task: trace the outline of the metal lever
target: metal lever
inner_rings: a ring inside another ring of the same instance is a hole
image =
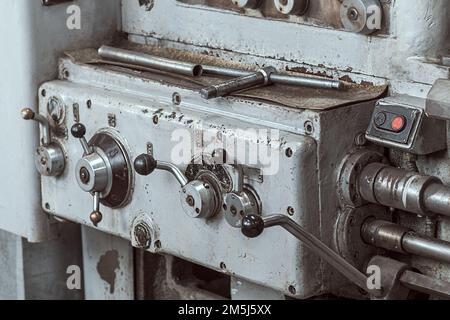
[[[93,210],[89,218],[96,228],[102,220],[103,216],[100,211],[100,200],[101,192],[106,188],[107,182],[106,183],[107,175],[107,166],[104,161],[100,156],[95,154],[94,149],[90,147],[85,137],[86,131],[86,127],[80,123],[74,124],[71,129],[71,133],[75,138],[79,139],[84,151],[84,156],[92,156],[92,163],[95,165],[89,165],[90,161],[86,161],[83,163],[79,162],[77,166],[77,178],[84,191],[91,192],[93,195]]]
[[[79,139],[86,156],[87,155],[91,154],[95,151],[90,147],[85,137],[86,132],[86,128],[83,124],[79,123],[76,123],[71,129],[71,133],[75,138]]]
[[[49,121],[43,116],[35,112],[28,108],[26,108],[21,111],[22,118],[25,120],[34,120],[40,124],[42,135],[42,144],[37,149],[35,155],[35,165],[40,174],[44,176],[59,176],[64,172],[65,164],[65,156],[63,150],[60,145],[52,141],[51,136],[51,130]]]
[[[43,139],[42,140],[44,146],[48,146],[51,142],[50,124],[48,120],[43,116],[39,114],[35,113],[35,112],[28,108],[26,108],[21,111],[22,117],[25,120],[33,120],[37,122],[41,125]]]
[[[100,222],[103,220],[103,216],[101,212],[100,211],[100,192],[94,192],[93,201],[93,211],[90,216],[90,219],[96,228]]]
[[[215,85],[205,88],[200,91],[201,95],[204,99],[209,99],[226,96],[235,92],[243,90],[262,85],[266,86],[272,83],[270,80],[270,77],[272,73],[276,72],[276,69],[272,67],[265,67],[252,74],[246,75]]]
[[[265,228],[269,228],[275,226],[280,226],[289,232],[331,265],[353,283],[362,289],[377,294],[379,290],[369,290],[367,287],[367,277],[342,257],[336,253],[314,236],[305,230],[291,219],[283,215],[275,215],[264,217],[251,214],[243,218],[242,223],[241,230],[244,235],[250,238],[256,238],[263,232]]]
[[[135,171],[140,175],[147,176],[153,173],[157,169],[169,172],[174,176],[179,183],[182,189],[181,198],[181,204],[186,214],[191,217],[196,218],[209,218],[216,214],[220,209],[220,201],[219,196],[212,185],[210,183],[199,180],[195,180],[190,182],[177,166],[171,163],[162,161],[156,161],[150,154],[142,154],[135,159],[134,164]]]
[[[139,175],[147,176],[153,173],[157,169],[169,172],[173,175],[180,184],[182,188],[183,187],[188,184],[188,180],[186,176],[173,164],[168,162],[161,161],[157,161],[150,155],[146,154],[142,154],[136,158],[134,163],[134,167],[136,171]]]

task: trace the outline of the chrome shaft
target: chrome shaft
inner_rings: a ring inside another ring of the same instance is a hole
[[[201,65],[190,63],[177,61],[154,56],[147,54],[123,49],[106,46],[101,46],[98,51],[99,56],[103,58],[125,63],[142,66],[158,70],[176,73],[179,74],[191,76],[198,76],[202,75],[203,70]]]

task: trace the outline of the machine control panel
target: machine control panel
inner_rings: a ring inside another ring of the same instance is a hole
[[[381,140],[401,145],[408,146],[412,145],[416,133],[420,124],[423,113],[420,109],[415,109],[400,105],[391,105],[380,102],[376,106],[367,134],[369,139],[376,140]]]
[[[416,154],[429,154],[437,151],[442,150],[446,147],[445,136],[445,122],[438,119],[431,118],[425,114],[425,102],[420,99],[405,99],[399,97],[395,100],[388,97],[377,102],[366,135],[367,140],[388,147],[392,147]]]

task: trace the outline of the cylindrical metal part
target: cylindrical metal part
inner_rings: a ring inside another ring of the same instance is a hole
[[[433,183],[428,185],[424,193],[424,199],[423,199],[425,207],[430,211],[436,213],[442,214],[448,216],[450,215],[450,188],[443,185],[439,183]]]
[[[402,246],[402,241],[404,234],[410,231],[409,229],[387,221],[379,220],[369,220],[362,226],[361,233],[362,238],[364,242],[371,245],[400,253],[404,253]]]
[[[103,58],[125,63],[137,65],[168,72],[191,76],[198,76],[202,75],[203,70],[201,65],[167,59],[133,51],[117,48],[107,46],[103,46],[98,49],[98,54]]]
[[[309,4],[309,0],[274,0],[274,4],[277,10],[278,11],[283,14],[288,15],[301,15],[305,14],[308,8]]]
[[[361,233],[363,241],[374,246],[399,253],[415,255],[436,260],[438,261],[450,263],[450,243],[434,238],[419,235],[407,228],[387,221],[377,220],[369,220],[362,226]]]
[[[248,89],[260,85],[265,85],[269,83],[270,74],[275,70],[269,66],[268,68],[264,68],[252,74],[229,80],[225,82],[202,89],[201,92],[202,97],[206,99],[210,99],[218,97],[222,97],[238,91]]]
[[[413,233],[408,233],[404,235],[402,243],[403,249],[406,252],[411,254],[420,256],[430,258],[434,260],[443,262],[450,263],[450,243],[444,241],[423,236]]]
[[[255,72],[243,70],[206,65],[202,66],[201,65],[177,61],[128,50],[106,46],[102,46],[97,53],[103,58],[115,61],[142,66],[175,73],[192,76],[199,76],[203,74],[219,75],[231,77],[243,77],[255,74]],[[345,87],[343,81],[316,78],[312,77],[296,76],[283,74],[271,73],[269,78],[270,82],[280,84],[289,85],[310,87],[322,89],[335,89],[340,90]]]
[[[275,73],[270,74],[270,83],[278,84],[309,87],[321,89],[333,89],[342,90],[345,86],[343,82],[338,80],[333,80],[316,78],[312,77],[297,76]],[[203,69],[204,74],[218,75],[232,77],[240,77],[250,75],[254,72],[249,71],[205,65]]]
[[[441,184],[439,178],[428,176],[391,167],[381,163],[373,163],[366,166],[362,171],[359,180],[359,191],[362,198],[367,201],[409,212],[425,215],[432,212],[450,216],[450,188]]]
[[[277,84],[300,86],[316,88],[329,89],[334,89],[341,90],[345,87],[343,81],[333,80],[321,79],[310,77],[303,77],[286,75],[278,74],[272,74],[270,77],[270,81]]]

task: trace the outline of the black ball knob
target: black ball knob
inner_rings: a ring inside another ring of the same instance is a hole
[[[134,164],[134,168],[136,172],[140,175],[147,176],[151,174],[157,167],[157,161],[151,156],[147,154],[142,154],[135,159]]]
[[[80,139],[84,137],[86,133],[86,128],[83,124],[79,123],[73,125],[71,129],[71,133],[73,136],[74,137]]]
[[[264,230],[264,222],[262,218],[258,215],[251,214],[246,216],[242,219],[241,228],[241,230],[244,235],[249,238],[255,238],[259,236]]]

